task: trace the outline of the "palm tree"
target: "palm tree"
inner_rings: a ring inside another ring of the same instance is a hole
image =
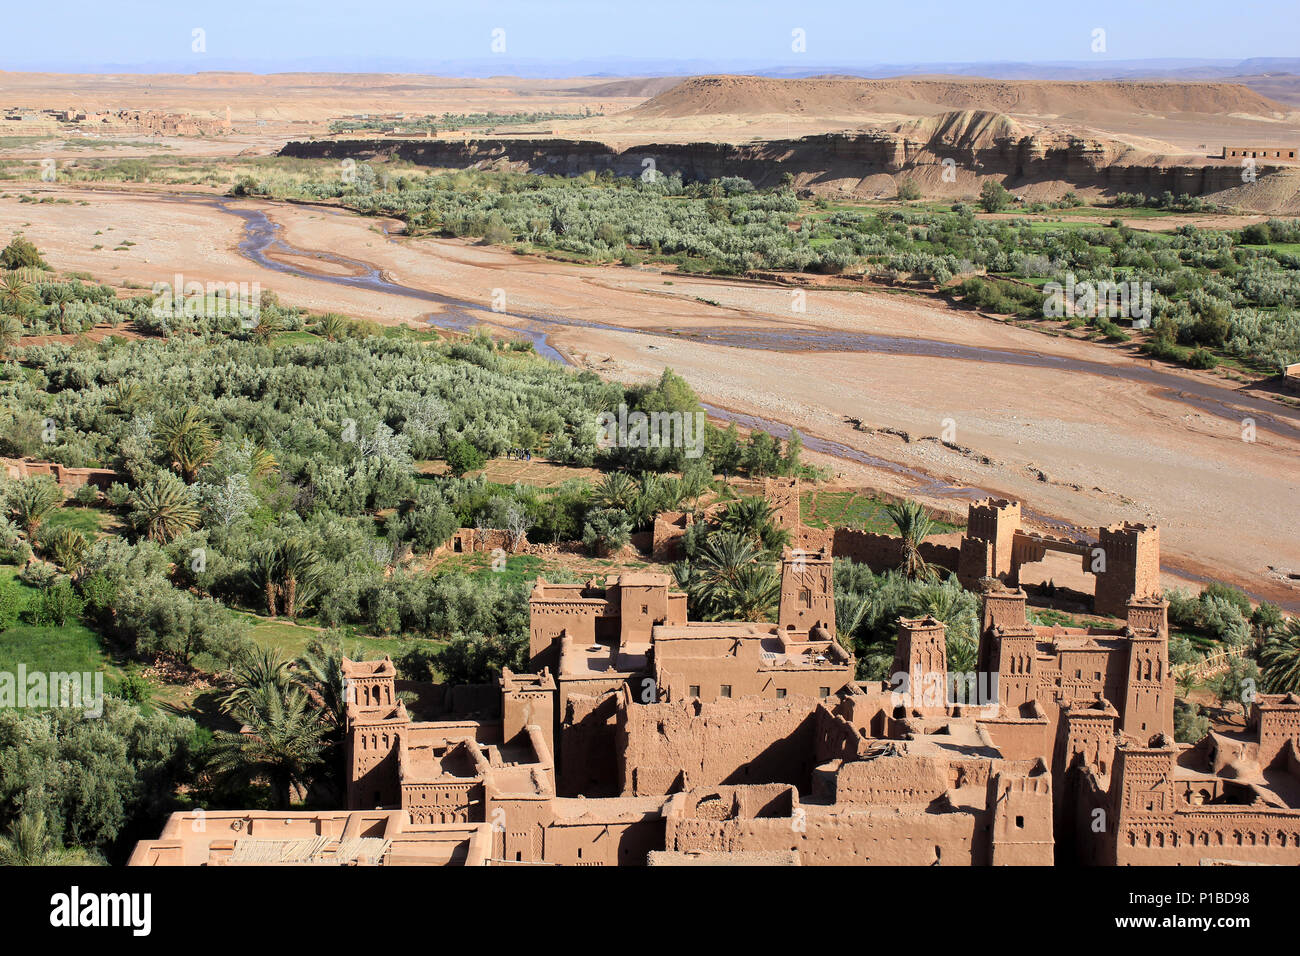
[[[131,518],[133,526],[152,540],[164,544],[199,526],[200,512],[191,499],[188,487],[173,477],[163,473],[134,491]]]
[[[950,578],[946,582],[921,587],[915,605],[915,613],[919,615],[930,615],[946,625],[948,669],[955,673],[966,673],[974,670],[978,651],[979,628],[975,601],[971,593],[963,589],[954,578]]]
[[[752,496],[737,500],[730,505],[720,518],[719,525],[723,530],[746,537],[770,551],[777,550],[789,543],[789,532],[775,523],[775,508],[763,498]]]
[[[280,566],[282,570],[283,590],[283,613],[290,618],[295,618],[298,608],[307,606],[315,599],[323,569],[319,554],[304,538],[290,538],[280,545]]]
[[[279,607],[280,613],[292,618],[313,602],[318,595],[320,582],[324,567],[319,553],[305,537],[296,537],[278,541],[265,542],[253,550],[250,567],[250,577],[253,583],[265,596],[268,615],[275,616]]]
[[[325,637],[310,642],[305,653],[292,664],[293,679],[308,695],[315,705],[321,709],[323,718],[330,727],[332,736],[340,736],[345,726],[346,696],[343,669],[344,650],[337,636],[328,631]]]
[[[43,475],[28,477],[20,480],[11,492],[9,499],[9,510],[15,521],[29,536],[33,535],[48,515],[63,501],[63,491],[52,478]]]
[[[842,590],[837,587],[834,596],[837,632],[845,645],[851,642],[864,621],[870,620],[872,605],[871,594],[860,594],[852,591]]]
[[[328,341],[333,342],[345,337],[349,332],[351,324],[345,317],[335,313],[326,313],[317,321],[316,332]]]
[[[235,661],[231,670],[232,690],[225,695],[220,706],[223,713],[231,714],[250,706],[254,706],[259,699],[259,695],[268,690],[282,694],[290,687],[289,663],[278,648],[267,648],[256,646],[243,649]]]
[[[619,510],[626,512],[630,511],[637,497],[637,485],[627,474],[620,472],[611,472],[606,474],[593,490],[593,503],[597,508]]]
[[[693,463],[687,465],[683,470],[681,482],[681,501],[690,500],[692,513],[697,511],[700,497],[711,488],[713,481],[711,466]]]
[[[0,359],[4,359],[12,348],[18,344],[22,337],[23,329],[21,321],[13,315],[3,314],[0,318]]]
[[[733,619],[740,615],[751,615],[745,620],[764,620],[779,594],[780,581],[773,568],[762,562],[763,552],[748,538],[729,532],[717,532],[706,538],[690,568],[687,587],[689,594],[704,618],[714,620]]]
[[[19,275],[10,273],[0,280],[0,306],[6,312],[20,316],[37,301],[37,297],[31,285],[25,282]]]
[[[885,505],[884,511],[895,525],[901,538],[902,550],[901,570],[910,579],[927,579],[933,577],[933,571],[920,553],[921,543],[934,531],[934,520],[930,513],[917,502],[907,501],[902,503]]]
[[[1290,618],[1284,627],[1268,638],[1260,655],[1263,689],[1269,693],[1300,693],[1300,618]]]
[[[781,579],[774,567],[768,564],[750,564],[737,569],[735,583],[729,596],[730,612],[734,619],[750,622],[769,621],[779,601],[781,590]]]
[[[250,329],[252,334],[260,343],[265,344],[279,329],[279,324],[265,313],[259,313],[257,319],[257,324]]]
[[[155,425],[159,440],[170,450],[188,430],[202,427],[207,422],[202,413],[193,404],[176,407],[169,407],[158,416]]]
[[[129,415],[135,411],[143,399],[143,390],[138,382],[117,381],[107,403],[109,408],[118,414]]]
[[[624,508],[633,519],[634,525],[639,526],[647,524],[653,520],[654,516],[662,512],[677,509],[683,500],[682,484],[679,479],[653,472],[643,472],[636,484],[632,499]]]
[[[179,435],[172,450],[175,460],[175,465],[186,484],[192,484],[196,479],[199,471],[213,460],[218,443],[212,436],[211,428],[205,422],[203,426],[188,429]]]
[[[71,289],[63,284],[57,284],[49,287],[46,296],[49,300],[49,304],[58,308],[60,329],[65,331],[66,310],[69,303],[74,302],[76,298]]]
[[[280,590],[281,564],[280,548],[273,542],[264,542],[252,550],[250,560],[250,577],[253,583],[265,597],[268,616],[275,617],[277,612],[277,598]]]
[[[269,474],[278,467],[278,463],[271,453],[259,444],[254,447],[249,456],[250,464],[250,476],[261,478]]]
[[[261,779],[269,780],[276,808],[282,810],[290,808],[292,791],[309,787],[313,771],[323,763],[325,724],[302,690],[294,685],[282,693],[275,688],[265,687],[249,695],[248,699],[234,714],[245,725],[240,732],[217,731],[214,736],[212,761],[210,767],[220,780],[245,784]]]
[[[25,811],[12,821],[6,834],[0,837],[0,866],[94,866],[103,864],[92,852],[78,847],[65,847],[55,840],[49,831],[46,816],[42,813]]]
[[[68,303],[77,300],[72,289],[61,283],[49,286],[45,298],[49,299],[49,304],[59,307],[59,313],[60,321],[68,312]]]
[[[81,531],[67,527],[60,527],[53,530],[43,537],[43,548],[68,575],[75,578],[81,570],[89,543]]]
[[[156,425],[158,439],[173,459],[177,470],[186,478],[187,483],[191,483],[198,469],[209,461],[215,448],[216,440],[210,423],[194,406],[188,405],[180,408],[169,409],[159,416]]]

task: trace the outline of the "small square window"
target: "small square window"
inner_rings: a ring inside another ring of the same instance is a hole
[[[1024,817],[1018,815],[1015,820],[1017,828],[1022,829],[1024,828]]]
[[[641,605],[641,614],[644,615],[648,614],[648,605]]]
[[[720,696],[724,698],[730,698],[732,694],[732,686],[724,684],[720,688]]]
[[[690,685],[689,692],[690,696],[698,698],[700,695],[700,685]]]
[[[830,687],[819,687],[819,697],[825,698],[830,696]]]
[[[777,688],[776,692],[776,696],[778,699],[786,697],[787,693],[785,688]]]

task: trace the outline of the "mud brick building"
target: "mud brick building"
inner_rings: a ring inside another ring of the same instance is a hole
[[[190,814],[173,814],[159,839],[138,844],[133,865],[712,865],[725,862],[774,865],[1300,864],[1300,697],[1261,695],[1242,733],[1212,733],[1193,745],[1173,742],[1173,681],[1168,662],[1167,603],[1158,591],[1158,530],[1128,523],[1104,528],[1095,543],[1025,533],[1016,502],[989,500],[971,505],[969,528],[949,562],[982,599],[976,674],[949,672],[945,624],[931,617],[899,619],[893,674],[887,681],[856,681],[854,659],[837,638],[830,548],[793,548],[784,553],[777,623],[689,621],[685,598],[666,575],[638,571],[573,585],[537,581],[531,593],[530,673],[500,675],[498,714],[415,721],[398,695],[392,660],[347,661],[346,810],[315,814],[217,811],[197,830]],[[1097,579],[1098,604],[1112,610],[1113,623],[1080,627],[1032,625],[1017,572],[1050,549],[1079,555]]]

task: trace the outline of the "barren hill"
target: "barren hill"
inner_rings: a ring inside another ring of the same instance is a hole
[[[1018,140],[1029,132],[1003,113],[984,110],[960,110],[924,117],[896,125],[891,131],[912,142],[920,142],[962,150],[992,149],[999,141]]]
[[[838,79],[773,79],[750,76],[705,76],[688,79],[636,108],[638,114],[659,117],[683,117],[716,114],[746,115],[759,114],[829,115],[898,113],[922,116],[957,110],[981,110],[1044,116],[1068,116],[1092,112],[1236,114],[1281,119],[1290,109],[1244,86],[1232,83],[1004,81],[960,78]]]

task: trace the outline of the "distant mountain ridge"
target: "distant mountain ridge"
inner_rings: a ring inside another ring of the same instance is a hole
[[[786,79],[750,76],[716,75],[689,78],[636,107],[635,113],[659,118],[727,114],[839,115],[901,113],[915,116],[969,110],[1063,116],[1084,110],[1102,110],[1251,115],[1278,120],[1291,109],[1240,84],[1213,82],[1103,81],[1013,81],[982,78]]]
[[[456,59],[396,57],[300,57],[276,61],[208,55],[201,71],[195,70],[193,58],[117,63],[62,62],[55,58],[25,61],[11,57],[7,61],[9,71],[92,73],[185,73],[226,71],[264,73],[316,72],[402,73],[480,78],[503,77],[557,78],[584,77],[614,80],[629,77],[660,77],[726,73],[795,78],[839,75],[866,78],[881,78],[940,74],[1007,79],[1127,80],[1132,79],[1226,79],[1278,73],[1300,75],[1300,57],[1101,59],[1033,62],[993,61],[910,63],[852,63],[816,61],[766,62],[743,60],[610,57],[565,60],[500,56]]]

